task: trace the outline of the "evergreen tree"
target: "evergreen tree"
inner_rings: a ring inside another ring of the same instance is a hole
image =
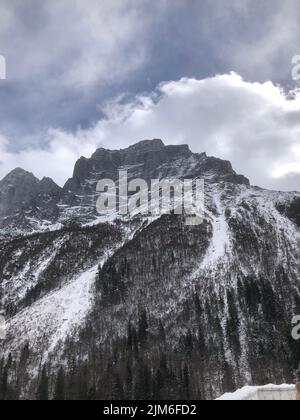
[[[188,356],[191,356],[193,351],[193,338],[191,330],[189,329],[185,337],[185,351]]]
[[[183,399],[185,400],[189,400],[190,398],[190,385],[189,370],[187,364],[185,364],[183,371],[182,377],[183,383]]]
[[[79,400],[87,400],[88,398],[88,390],[89,392],[88,385],[88,367],[85,363],[81,368],[80,370],[79,381],[79,394],[78,396]]]
[[[139,317],[139,321],[138,336],[140,344],[143,346],[147,343],[148,333],[148,325],[147,314],[146,310],[142,310]]]
[[[38,400],[47,401],[49,398],[49,380],[46,367],[44,366],[42,370],[42,371],[38,387],[38,393],[37,398]]]
[[[200,301],[199,296],[197,292],[196,291],[194,297],[195,311],[198,318],[201,316],[202,312],[201,304]]]
[[[130,321],[128,324],[127,340],[127,344],[130,351],[132,350],[133,344],[133,340],[132,325]]]
[[[5,400],[7,398],[8,390],[8,369],[7,365],[6,365],[3,370],[3,371],[2,375],[1,380],[0,392],[1,400]]]
[[[166,335],[163,323],[162,324],[162,320],[159,320],[159,339],[162,344],[165,344],[166,339]]]
[[[62,366],[59,370],[56,380],[55,387],[54,396],[54,400],[59,400],[57,401],[65,400],[65,375],[63,367]]]
[[[123,388],[120,378],[119,374],[117,373],[116,372],[113,376],[112,395],[112,399],[115,400],[120,400],[124,399],[124,395]]]
[[[22,350],[20,358],[20,366],[21,368],[25,367],[30,355],[29,343],[26,343]]]
[[[128,400],[132,400],[133,384],[133,377],[131,367],[128,361],[126,369],[126,376],[125,395],[125,399]]]

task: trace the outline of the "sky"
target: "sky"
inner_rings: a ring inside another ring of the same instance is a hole
[[[0,178],[16,167],[22,167],[39,177],[50,176],[61,186],[71,176],[75,162],[82,155],[88,157],[99,147],[123,148],[144,139],[161,138],[167,144],[188,143],[193,152],[202,152],[232,161],[235,170],[247,176],[252,184],[267,188],[287,190],[300,190],[300,83],[292,79],[293,57],[300,54],[300,2],[295,0],[23,0],[0,0],[0,54],[6,58],[7,80],[0,80]]]

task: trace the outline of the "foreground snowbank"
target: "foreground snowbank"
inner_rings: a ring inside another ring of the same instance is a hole
[[[228,393],[217,399],[217,400],[221,401],[232,400],[278,400],[296,400],[296,390],[295,385],[267,385],[259,387],[251,386],[247,386],[239,390],[234,393]]]

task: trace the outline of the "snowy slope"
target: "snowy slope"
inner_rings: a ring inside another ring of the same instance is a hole
[[[189,365],[205,383],[201,391],[204,397],[214,398],[229,389],[237,389],[248,383],[289,382],[296,351],[290,339],[291,318],[298,311],[300,299],[300,194],[269,191],[250,186],[246,179],[235,174],[229,163],[201,155],[194,155],[188,150],[180,148],[172,159],[173,150],[159,145],[159,151],[128,151],[119,155],[123,168],[128,168],[135,177],[186,177],[205,178],[205,204],[203,225],[187,226],[185,217],[175,215],[131,218],[101,217],[95,213],[95,184],[105,166],[108,175],[117,176],[117,167],[109,167],[116,152],[99,150],[90,160],[81,159],[76,168],[76,176],[68,181],[65,200],[58,203],[59,215],[67,225],[58,231],[38,233],[0,242],[0,308],[7,316],[8,334],[4,346],[5,354],[12,352],[17,360],[24,344],[29,342],[31,351],[31,366],[37,367],[50,359],[54,364],[65,363],[62,354],[66,346],[78,338],[77,331],[85,332],[85,321],[90,313],[98,321],[92,336],[96,345],[110,346],[113,341],[127,337],[129,320],[138,327],[141,308],[145,308],[149,321],[150,337],[156,337],[159,323],[163,324],[166,344],[179,355],[184,354],[187,338],[191,337],[196,365]],[[87,361],[90,350],[82,345],[80,356]],[[149,350],[149,358],[156,359],[157,347]]]
[[[8,340],[10,341],[9,350],[20,348],[29,342],[31,348],[38,349],[42,352],[44,360],[56,349],[60,342],[65,340],[68,335],[75,333],[77,327],[80,326],[91,308],[94,296],[93,289],[95,278],[99,264],[95,266],[83,273],[60,289],[56,290],[35,303],[30,307],[19,313],[7,322]]]

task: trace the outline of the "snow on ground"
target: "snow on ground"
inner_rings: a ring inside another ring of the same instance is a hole
[[[83,322],[91,307],[93,300],[93,288],[99,263],[98,264],[80,275],[74,280],[60,289],[56,290],[38,301],[30,307],[21,312],[7,322],[7,328],[8,340],[11,332],[13,342],[9,342],[9,347],[20,347],[21,343],[29,342],[30,346],[33,350],[36,346],[40,349],[42,348],[44,355],[50,354],[57,346],[61,340],[64,341],[68,334],[74,332],[79,325]]]
[[[2,284],[2,289],[3,297],[7,299],[14,300],[16,304],[17,302],[25,297],[26,293],[29,289],[34,287],[38,282],[40,277],[50,264],[52,262],[63,243],[63,239],[58,239],[60,240],[55,241],[52,248],[42,253],[39,258],[32,261],[28,261],[22,270],[13,275],[8,279],[4,280]],[[21,250],[17,250],[14,257],[17,262],[23,251]]]
[[[218,401],[243,400],[247,401],[248,400],[296,400],[296,389],[295,385],[267,385],[265,386],[256,387],[254,386],[247,386],[239,390],[234,393],[228,393],[217,399]]]
[[[228,225],[225,216],[224,211],[222,207],[220,197],[216,195],[215,201],[217,212],[217,216],[213,218],[213,236],[211,244],[209,251],[209,263],[213,265],[216,261],[224,256],[226,251],[226,245],[228,241],[229,233]]]
[[[228,225],[225,214],[225,209],[222,203],[219,190],[214,192],[213,199],[213,203],[215,207],[216,213],[211,212],[206,206],[205,210],[207,215],[212,225],[212,232],[213,234],[210,245],[202,262],[200,266],[196,272],[196,276],[202,269],[209,269],[214,266],[219,262],[223,260],[226,255],[226,252],[230,246],[230,234]]]

